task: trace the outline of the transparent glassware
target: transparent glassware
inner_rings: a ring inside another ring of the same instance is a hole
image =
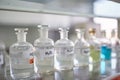
[[[92,62],[99,62],[100,58],[99,53],[100,53],[100,49],[102,42],[100,41],[105,41],[103,39],[99,38],[96,37],[96,32],[92,31],[93,32],[89,32],[89,37],[88,41],[90,45],[90,51],[91,59],[92,61],[90,62],[94,61]]]
[[[91,56],[90,55],[90,44],[85,40],[84,35],[84,29],[77,29],[76,28],[77,38],[75,42],[74,53],[74,66],[77,67],[85,67],[86,65],[86,71],[88,68],[88,71],[93,71],[93,60]]]
[[[77,40],[75,41],[75,45],[74,49],[75,47],[74,52],[75,52],[74,57],[74,66],[78,66],[79,68],[79,66],[88,65],[89,61],[90,51],[90,46],[88,42],[84,39],[84,31],[80,30],[81,29],[76,29],[77,36]]]
[[[74,43],[70,40],[68,38],[68,29],[64,28],[59,28],[60,32],[60,39],[56,41],[55,46],[55,55],[54,59],[55,57],[54,61],[54,65],[55,69],[60,70],[72,69],[73,65],[73,61],[74,47]]]
[[[101,59],[100,64],[100,73],[102,77],[106,76],[111,75],[114,73],[112,69],[112,63],[111,65],[112,61],[112,57],[111,59],[112,52],[111,45],[109,44],[102,44],[101,46],[100,59]],[[115,61],[114,63],[116,63]]]
[[[16,32],[17,36],[17,42],[10,46],[10,50],[9,48],[10,54],[10,74],[13,79],[18,79],[31,77],[34,73],[34,53],[33,55],[34,51],[34,47],[30,43],[26,42],[26,36],[27,32],[24,32],[28,30],[28,28],[15,28],[15,31],[18,31]]]
[[[37,64],[35,64],[37,68],[37,72],[40,73],[50,72],[54,70],[54,41],[52,39],[48,38],[48,30],[49,30],[47,25],[38,25],[39,29],[38,30],[40,34],[40,37],[36,40],[34,41],[34,45],[36,49],[35,55],[36,57],[36,62],[35,63]]]
[[[94,35],[90,35],[90,37],[89,42],[91,46],[93,46],[94,49],[98,51],[100,51],[101,42],[99,38],[98,38]]]
[[[120,40],[118,39],[115,46],[115,50],[117,62],[116,68],[116,72],[120,72]]]
[[[5,58],[6,54],[5,45],[3,41],[0,41],[0,77],[3,78],[4,78],[5,74],[4,71],[5,73]]]
[[[6,53],[5,58],[5,68],[4,72],[5,80],[10,80],[11,76],[10,75],[10,57],[8,53]]]

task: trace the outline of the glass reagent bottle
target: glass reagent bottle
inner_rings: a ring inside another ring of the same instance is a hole
[[[84,66],[89,64],[89,60],[90,50],[89,46],[90,47],[89,43],[87,43],[87,42],[84,38],[84,32],[82,30],[78,29],[76,29],[77,37],[78,38],[75,43],[75,48],[74,61],[74,66],[79,66],[77,67],[82,66]]]
[[[40,25],[42,26],[38,25],[39,27],[38,32],[39,30],[40,36],[36,41],[35,39],[34,45],[36,49],[35,56],[36,54],[36,63],[37,71],[38,73],[42,73],[49,72],[54,70],[54,41],[52,39],[48,38],[48,26],[46,25]]]
[[[60,32],[60,40],[57,40],[55,44],[55,59],[54,60],[55,64],[54,62],[55,66],[54,64],[55,69],[60,70],[72,69],[73,65],[73,59],[74,47],[74,43],[72,41],[68,39],[68,30],[65,28],[59,28]]]
[[[12,78],[14,79],[18,79],[31,77],[34,73],[34,56],[33,51],[34,53],[34,48],[31,43],[26,42],[26,36],[27,32],[24,32],[28,30],[28,28],[15,28],[15,31],[18,31],[16,32],[17,36],[17,42],[10,46],[10,73]]]

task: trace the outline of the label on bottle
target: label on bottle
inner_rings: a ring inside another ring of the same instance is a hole
[[[0,56],[0,64],[1,66],[4,62],[3,59],[3,55],[1,53]]]
[[[34,52],[30,53],[29,62],[31,64],[35,63],[34,62],[34,58],[33,53]]]
[[[53,46],[48,46],[50,47],[41,47],[37,48],[39,47],[36,48],[38,52],[39,54],[40,52],[40,56],[43,57],[49,57],[53,56],[54,49]]]
[[[29,64],[30,64],[34,63],[34,59],[33,52],[27,52],[23,53],[23,55],[24,57],[29,59]]]
[[[72,48],[74,47],[65,47],[61,48],[56,48],[56,53],[59,54],[64,54],[62,55],[67,54],[65,55],[73,54],[74,49]]]
[[[73,47],[68,47],[70,48],[64,48],[66,49],[66,53],[71,53],[69,54],[73,53]]]
[[[82,50],[82,54],[87,55],[89,55],[90,52],[90,48],[83,48]]]
[[[33,64],[34,62],[34,58],[32,56],[29,60],[29,64]]]
[[[27,65],[27,63],[31,64],[34,63],[34,55],[33,54],[34,50],[30,49],[32,50],[22,51],[14,52],[10,52],[10,55],[11,59],[14,63],[15,64],[21,64],[25,62]]]

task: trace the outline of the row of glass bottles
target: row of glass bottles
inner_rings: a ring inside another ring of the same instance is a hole
[[[97,50],[96,53],[100,51],[100,58],[99,58],[98,57],[98,56],[96,56],[92,58],[95,59],[97,57],[97,58],[100,59],[100,73],[102,77],[108,76],[116,73],[119,72],[119,67],[120,69],[119,62],[120,64],[119,59],[119,57],[118,56],[120,51],[118,50],[120,49],[116,49],[120,47],[119,43],[117,41],[118,41],[118,38],[114,38],[108,39],[104,37],[105,38],[97,38],[96,39],[95,34],[91,34],[92,36],[91,35],[89,42],[92,47],[93,47],[92,51],[93,49]],[[116,41],[117,42],[117,46],[116,43]],[[91,53],[92,55],[92,52]]]
[[[40,38],[36,39],[34,43],[34,48],[31,43],[26,42],[26,36],[27,32],[24,32],[28,30],[27,28],[15,28],[15,29],[17,36],[17,43],[16,43],[11,46],[10,47],[10,73],[12,77],[12,78],[17,79],[22,78],[26,78],[31,76],[36,72],[40,73],[52,71],[57,70],[61,70],[72,69],[74,65],[75,66],[79,66],[88,65],[89,63],[89,54],[90,52],[89,45],[85,40],[83,34],[84,36],[84,31],[79,30],[81,29],[76,29],[78,39],[76,41],[74,46],[74,43],[70,40],[68,38],[68,29],[64,28],[59,28],[60,32],[60,40],[56,41],[55,45],[54,46],[54,42],[52,39],[48,38],[48,26],[46,25],[39,25],[39,29],[38,30],[40,33]]]
[[[100,66],[101,64],[100,69],[100,74],[105,77],[106,76],[111,75],[117,73],[119,73],[120,71],[120,57],[119,59],[120,51],[120,42],[117,38],[115,41],[114,39],[114,44],[112,44],[112,43],[109,39],[106,43],[102,43],[100,53],[100,60],[101,58]]]

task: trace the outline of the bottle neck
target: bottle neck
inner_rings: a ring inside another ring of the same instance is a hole
[[[42,38],[47,39],[48,37],[48,29],[40,29],[39,33],[40,31],[40,38]]]
[[[17,33],[17,41],[20,42],[26,42],[26,33]]]
[[[91,39],[95,39],[97,37],[95,35],[91,35],[90,37]]]
[[[78,39],[84,39],[84,32],[77,32],[77,35]]]
[[[68,31],[60,31],[60,39],[68,39]]]

